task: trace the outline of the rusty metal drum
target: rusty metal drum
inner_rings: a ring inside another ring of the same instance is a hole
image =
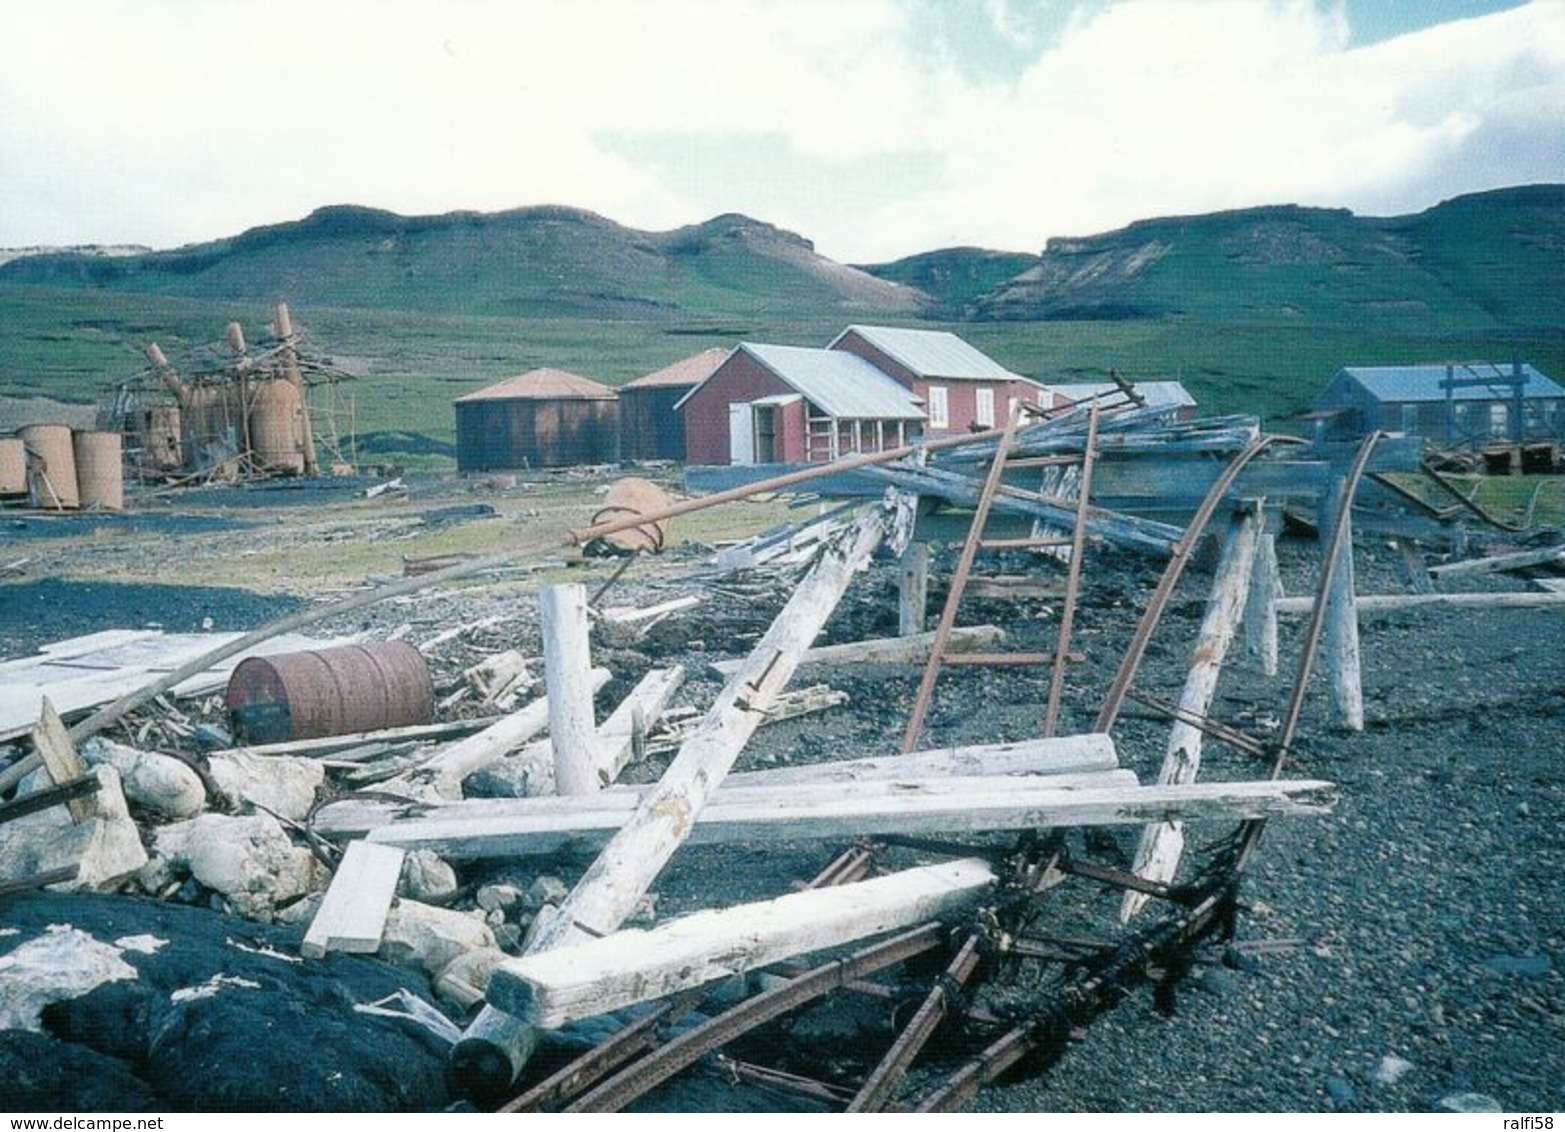
[[[79,505],[79,494],[71,430],[67,425],[41,423],[24,426],[17,432],[31,454],[29,462],[29,492],[33,506],[52,509],[76,509]]]
[[[20,437],[12,436],[0,437],[0,497],[12,497],[25,495],[27,491],[25,444]]]
[[[604,497],[603,505],[593,518],[594,525],[642,516],[656,516],[667,510],[671,505],[667,494],[654,482],[640,477],[625,477],[612,484]],[[634,553],[659,553],[663,548],[667,530],[667,519],[659,518],[604,536],[601,541],[619,550]]]
[[[73,448],[81,507],[118,511],[123,509],[124,501],[122,440],[119,433],[103,431],[84,431],[73,434]]]
[[[236,666],[227,685],[226,704],[236,732],[248,743],[267,743],[353,733],[429,723],[433,716],[433,687],[426,660],[416,648],[404,642],[376,642],[246,659]]]

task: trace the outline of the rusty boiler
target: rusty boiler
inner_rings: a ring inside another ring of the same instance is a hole
[[[250,408],[249,428],[252,453],[257,464],[266,469],[301,475],[306,469],[305,444],[305,408],[300,388],[287,380],[268,380],[255,385]]]

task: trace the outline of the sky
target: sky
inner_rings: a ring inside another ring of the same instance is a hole
[[[1417,211],[1460,193],[1565,178],[1565,0],[303,0],[0,0],[0,247],[94,243],[176,246],[302,217],[321,205],[353,203],[412,215],[557,203],[587,209],[634,228],[662,231],[736,211],[799,233],[840,262],[873,263],[954,245],[1037,252],[1049,238],[1100,233],[1142,218],[1280,203],[1341,207],[1376,216]]]

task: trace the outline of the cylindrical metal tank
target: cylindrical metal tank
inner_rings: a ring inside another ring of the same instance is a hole
[[[25,444],[19,436],[0,437],[0,497],[12,497],[25,495],[27,491]]]
[[[18,430],[18,434],[32,454],[29,464],[29,494],[34,507],[74,509],[79,505],[79,493],[70,427],[62,424],[30,424]]]
[[[226,702],[235,731],[249,743],[264,743],[353,733],[432,722],[433,686],[425,659],[415,647],[404,642],[378,642],[246,659],[235,667],[226,690]]]
[[[250,412],[250,437],[254,458],[259,465],[272,470],[301,475],[305,469],[303,417],[304,411],[301,393],[298,387],[285,380],[272,380],[260,384],[256,387]]]
[[[122,511],[124,503],[122,441],[119,433],[105,431],[80,431],[73,434],[73,448],[81,505],[85,508],[95,507],[106,510]]]

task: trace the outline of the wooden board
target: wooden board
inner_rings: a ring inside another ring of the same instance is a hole
[[[300,947],[301,954],[307,958],[322,958],[329,951],[371,954],[379,949],[385,924],[400,876],[405,853],[400,849],[365,841],[350,842]]]

